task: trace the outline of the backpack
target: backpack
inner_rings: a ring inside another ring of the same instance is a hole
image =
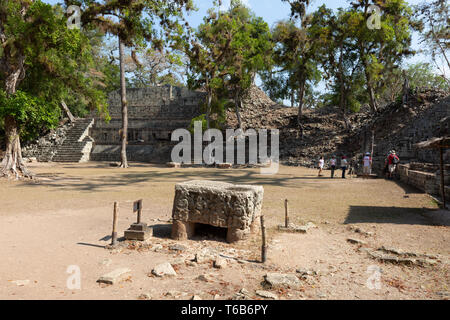
[[[393,158],[392,163],[394,164],[398,164],[400,161],[398,157],[394,155]]]

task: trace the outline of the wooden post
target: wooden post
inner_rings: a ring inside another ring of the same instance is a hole
[[[285,228],[288,228],[289,226],[288,208],[288,199],[285,199]]]
[[[142,199],[137,201],[134,203],[134,207],[133,209],[135,213],[137,210],[137,224],[140,224],[141,222],[142,205],[143,200]]]
[[[264,216],[262,216],[260,217],[261,223],[262,241],[261,259],[261,262],[264,263],[266,262],[266,251],[267,253],[266,240],[265,229],[264,220]]]
[[[111,245],[115,245],[117,241],[117,226],[118,208],[118,203],[114,201],[113,221],[112,239]]]
[[[444,175],[445,171],[444,169],[443,150],[444,149],[442,146],[438,149],[440,149],[440,165],[441,183],[441,188],[443,203],[443,207],[445,211],[446,208],[446,204],[445,185],[445,179]]]
[[[142,205],[142,200],[140,200],[139,207],[137,215],[137,223],[139,224],[141,223],[141,219]]]

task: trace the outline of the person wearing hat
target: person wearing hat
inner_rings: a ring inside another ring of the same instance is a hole
[[[392,179],[393,177],[393,173],[395,172],[397,165],[399,162],[400,161],[398,156],[396,155],[396,151],[394,150],[393,149],[387,159],[388,165],[388,169],[389,179]]]
[[[346,156],[342,156],[341,161],[342,177],[344,179],[346,179],[345,174],[347,169],[348,163],[347,158]]]
[[[372,159],[369,152],[366,152],[366,153],[363,159],[363,180],[364,178],[368,179],[371,171],[372,163]]]
[[[331,176],[331,178],[334,178],[334,174],[336,169],[337,162],[336,157],[334,154],[330,160]]]

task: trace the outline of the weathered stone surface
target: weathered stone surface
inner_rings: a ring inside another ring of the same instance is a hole
[[[184,240],[191,237],[195,232],[195,224],[200,223],[228,229],[227,234],[227,242],[233,242],[244,239],[250,235],[256,228],[261,212],[263,197],[263,189],[261,186],[241,185],[235,185],[223,182],[195,180],[178,184],[175,187],[175,196],[172,216],[173,220],[172,233],[172,238],[178,240]]]
[[[262,290],[257,290],[256,293],[259,296],[270,299],[277,300],[279,299],[277,295],[271,292]]]
[[[383,247],[377,250],[366,250],[367,254],[372,258],[380,261],[385,262],[397,264],[401,264],[421,266],[432,266],[437,264],[438,262],[435,257],[426,255],[414,254],[416,253],[403,252],[402,250],[394,249],[387,249]]]
[[[200,275],[195,279],[198,280],[205,282],[211,282],[215,279],[214,278],[211,274],[203,274],[201,275]]]
[[[214,267],[218,269],[222,269],[226,267],[227,266],[227,262],[225,258],[219,257],[218,256],[214,262]]]
[[[347,241],[350,243],[360,245],[365,245],[368,243],[362,240],[352,238],[348,238]]]
[[[159,277],[170,276],[175,276],[177,275],[171,264],[167,262],[168,263],[164,263],[157,266],[152,270],[152,274]]]
[[[311,270],[300,268],[299,268],[295,271],[298,273],[302,276],[315,276],[319,275],[319,272],[315,270]]]
[[[97,282],[101,283],[112,284],[112,285],[126,279],[127,278],[131,275],[131,270],[128,268],[120,268],[106,274],[100,277],[97,281]]]
[[[217,255],[217,253],[206,248],[196,253],[195,256],[194,261],[200,264],[208,262],[216,259]]]
[[[141,300],[152,300],[152,296],[148,293],[141,293],[143,294],[139,295],[138,299]]]
[[[169,246],[169,250],[175,251],[182,252],[187,250],[187,247],[182,245],[177,244]]]
[[[265,281],[264,286],[268,287],[269,288],[298,288],[301,284],[300,280],[298,278],[295,274],[270,273],[269,273],[264,276]]]
[[[233,299],[231,300],[249,300],[251,299],[251,295],[249,291],[244,288],[243,288],[231,298]]]
[[[133,240],[144,241],[150,238],[153,234],[153,230],[152,228],[148,228],[146,224],[145,223],[141,223],[139,224],[132,224],[129,229],[124,232],[124,236],[126,240]]]

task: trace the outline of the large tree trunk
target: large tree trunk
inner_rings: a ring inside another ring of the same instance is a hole
[[[297,118],[297,122],[299,129],[300,137],[303,137],[303,127],[302,123],[303,109],[303,103],[305,88],[305,81],[301,81],[298,92],[298,100],[299,104],[298,109],[299,107]]]
[[[20,139],[20,132],[18,124],[14,117],[8,114],[4,119],[5,132],[6,136],[6,148],[4,156],[0,166],[0,177],[9,177],[13,176],[17,179],[21,177],[33,178],[33,175],[27,170],[22,158]],[[23,78],[25,74],[25,70],[24,66],[25,56],[21,55],[11,61],[6,60],[2,62],[6,71],[5,84],[5,90],[8,96],[15,94],[17,86]]]
[[[374,90],[368,79],[367,82],[367,88],[369,95],[369,103],[371,108],[373,112],[376,112],[378,109],[377,101],[376,100]]]
[[[128,112],[127,107],[128,107],[126,95],[125,67],[124,60],[124,46],[119,36],[119,47],[120,69],[121,95],[122,115],[121,143],[121,161],[120,168],[128,168],[127,156],[126,152],[127,148],[127,143],[128,121]]]
[[[5,119],[6,146],[6,150],[1,164],[0,171],[0,176],[10,177],[13,176],[17,179],[21,177],[33,178],[33,175],[27,170],[22,158],[19,130],[16,120],[11,116],[6,116]]]
[[[212,94],[210,90],[208,90],[207,101],[206,119],[206,129],[209,130],[210,128],[210,120],[211,108],[212,98]]]
[[[75,119],[70,110],[67,106],[64,100],[61,101],[61,106],[64,111],[66,114],[70,122],[70,123],[74,123],[75,121]]]
[[[364,68],[367,85],[367,89],[369,97],[369,104],[373,112],[376,112],[378,109],[378,107],[375,95],[374,89],[372,85],[372,82],[370,74],[368,70],[368,66],[365,60],[364,63]]]

